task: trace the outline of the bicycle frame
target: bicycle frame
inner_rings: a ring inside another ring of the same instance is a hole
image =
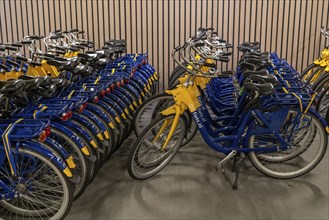
[[[236,150],[238,152],[249,152],[253,151],[270,152],[274,152],[280,150],[286,150],[289,145],[279,134],[277,125],[281,125],[282,120],[287,113],[287,109],[283,108],[276,113],[281,116],[281,121],[279,120],[274,125],[269,121],[266,118],[262,112],[256,109],[252,109],[245,111],[243,111],[244,100],[240,100],[239,104],[233,117],[234,119],[229,126],[223,127],[215,132],[209,124],[209,120],[205,116],[203,107],[198,98],[200,94],[196,84],[186,86],[180,85],[175,89],[166,91],[167,94],[173,95],[175,101],[174,105],[169,107],[160,113],[163,115],[175,115],[175,116],[172,122],[165,122],[159,133],[161,133],[168,125],[172,124],[167,138],[161,149],[165,149],[177,126],[179,118],[187,109],[191,114],[196,123],[201,134],[207,144],[212,148],[217,151],[228,155],[232,150]],[[259,131],[249,132],[249,134],[272,134],[283,144],[279,149],[276,147],[256,148],[246,148],[249,146],[243,145],[241,148],[241,140],[243,140],[243,134],[253,120],[260,120],[266,127]],[[227,134],[220,136],[218,133],[220,132],[231,132],[228,136]],[[192,80],[185,84],[191,84]],[[158,137],[157,135],[154,140],[155,141]],[[242,99],[246,98],[245,94]],[[233,143],[228,146],[229,142]],[[241,117],[237,117],[240,113]],[[221,144],[219,143],[228,143],[226,144]]]

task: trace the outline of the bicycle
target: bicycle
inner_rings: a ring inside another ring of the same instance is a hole
[[[189,111],[194,119],[203,138],[207,144],[215,150],[228,155],[216,165],[219,170],[230,159],[235,157],[236,176],[233,188],[237,190],[240,164],[245,154],[249,154],[251,161],[256,168],[267,175],[277,178],[292,178],[305,174],[314,168],[321,160],[326,150],[327,142],[326,124],[316,111],[309,107],[312,102],[307,95],[303,100],[288,93],[278,93],[271,83],[262,83],[258,80],[258,84],[249,79],[242,84],[241,94],[237,102],[237,106],[227,125],[217,124],[217,128],[213,128],[209,112],[202,101],[200,92],[194,82],[196,77],[217,77],[218,71],[213,68],[206,73],[196,66],[201,65],[191,60],[187,61],[193,67],[193,71],[181,65],[188,72],[189,76],[185,82],[174,89],[165,91],[174,97],[175,103],[161,112],[161,117],[156,118],[151,124],[146,127],[134,143],[129,155],[128,164],[128,171],[130,176],[136,179],[146,179],[158,173],[167,165],[177,152],[183,141],[187,125],[183,112]],[[287,172],[270,167],[270,165],[281,164],[307,153],[309,148],[320,147],[316,155],[302,168]],[[190,50],[200,46],[200,38],[175,49],[175,52],[181,50],[181,57],[185,57],[182,50]],[[304,140],[299,137],[295,140],[297,133],[307,131],[311,141]],[[305,141],[306,149],[294,151],[291,145],[298,144]],[[261,68],[265,64],[261,60],[248,60],[254,62],[254,66]],[[312,145],[314,138],[314,132],[320,138],[320,144]],[[260,140],[268,140],[264,143],[271,142],[272,146],[264,146]],[[287,150],[293,151],[285,158],[284,154]],[[180,64],[178,60],[173,56],[174,61]]]

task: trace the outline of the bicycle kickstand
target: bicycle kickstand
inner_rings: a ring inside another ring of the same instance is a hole
[[[244,153],[242,153],[240,154],[235,156],[234,160],[233,169],[232,167],[232,172],[235,172],[235,178],[234,183],[232,187],[233,190],[237,190],[238,189],[239,181],[239,176],[241,164],[242,161],[245,157]]]
[[[236,156],[237,152],[238,151],[234,150],[232,151],[223,159],[219,162],[218,163],[216,167],[217,172],[222,172],[223,174],[224,170],[224,166],[223,165],[229,161],[229,160],[235,156]]]

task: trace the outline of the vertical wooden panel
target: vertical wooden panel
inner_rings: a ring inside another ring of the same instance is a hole
[[[323,48],[329,44],[329,40],[321,36],[320,31],[321,26],[329,27],[329,0],[312,0],[308,1],[300,0],[180,0],[173,1],[163,0],[32,0],[0,0],[0,43],[20,40],[28,34],[35,34],[46,35],[56,29],[64,29],[78,28],[85,31],[84,38],[95,41],[95,48],[101,47],[106,40],[123,38],[127,39],[128,53],[149,52],[149,59],[161,75],[160,89],[166,88],[169,74],[175,66],[171,58],[171,49],[186,41],[190,36],[195,34],[198,27],[214,27],[218,32],[220,37],[236,46],[243,41],[261,41],[262,49],[268,51],[275,51],[290,62],[296,69],[300,71],[317,56]],[[239,53],[235,47],[231,63],[223,65],[224,69],[233,69],[237,64]]]

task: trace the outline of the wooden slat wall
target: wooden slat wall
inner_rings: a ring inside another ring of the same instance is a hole
[[[329,0],[323,0],[189,0],[55,0],[0,0],[0,42],[12,42],[22,39],[24,35],[33,34],[47,35],[51,31],[58,29],[65,30],[75,28],[86,31],[85,38],[95,41],[95,48],[102,46],[104,41],[110,39],[127,39],[129,53],[137,53],[148,52],[150,61],[156,68],[162,77],[160,89],[166,88],[169,74],[174,69],[174,64],[170,56],[170,51],[176,46],[183,43],[190,36],[195,34],[198,27],[214,27],[222,38],[236,46],[243,41],[261,41],[262,49],[268,51],[276,51],[281,57],[285,57],[296,69],[300,71],[315,58],[324,47],[329,44],[329,40],[320,35],[321,26],[329,27]],[[231,63],[223,64],[223,69],[235,69],[239,55],[235,48]]]

